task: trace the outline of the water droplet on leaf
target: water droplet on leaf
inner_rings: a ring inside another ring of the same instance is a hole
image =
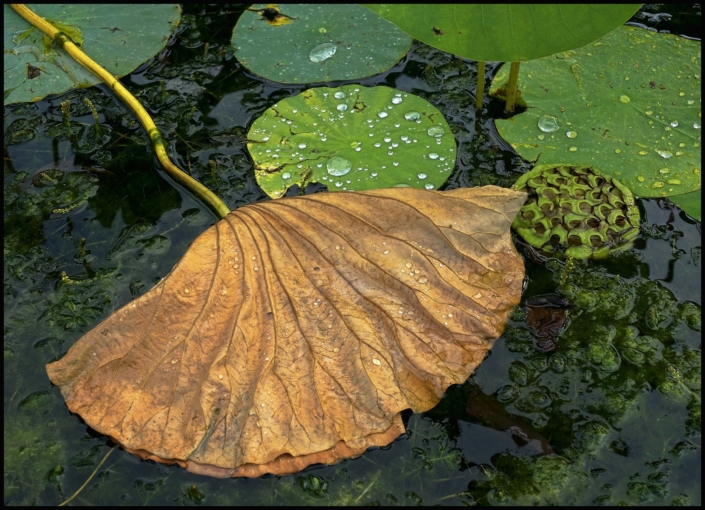
[[[571,139],[576,138],[577,136],[577,132],[573,131],[568,131],[567,133],[566,131],[566,136]]]
[[[440,126],[432,126],[426,131],[429,136],[437,138],[442,136],[445,132],[444,128]]]
[[[316,63],[321,62],[328,59],[334,55],[338,48],[335,44],[329,43],[320,44],[311,50],[308,55],[308,59],[312,62]]]
[[[327,165],[327,170],[330,175],[337,176],[341,176],[347,174],[351,169],[351,161],[339,156],[335,156],[328,160]],[[343,184],[336,183],[336,186],[339,186]]]
[[[424,173],[420,173],[417,175],[418,179],[420,179],[422,180],[427,178],[427,175]]]
[[[383,118],[385,118],[389,115],[385,112],[379,112],[378,115],[378,117]]]
[[[347,110],[347,105],[345,104],[338,104],[336,108],[338,111],[343,112]]]
[[[287,180],[291,178],[291,174],[288,172],[284,172],[282,175],[282,179]]]
[[[406,120],[410,121],[414,121],[419,120],[420,116],[419,112],[413,111],[408,111],[404,116]]]
[[[335,93],[334,96],[337,99],[343,99],[346,97],[344,92],[340,91],[339,91]]]
[[[555,117],[547,115],[544,115],[539,118],[538,123],[538,128],[542,131],[548,133],[554,132],[558,130],[559,126]]]
[[[335,54],[337,50],[337,45],[330,43],[324,43],[315,47],[311,50],[309,54],[309,58],[311,62],[318,63],[326,60],[331,57]]]
[[[433,153],[433,152],[428,155],[429,159],[430,159],[434,160],[439,158],[439,155],[437,153]]]

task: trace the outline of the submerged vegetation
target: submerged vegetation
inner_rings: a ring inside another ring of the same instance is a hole
[[[468,382],[451,388],[438,406],[422,415],[405,416],[408,433],[391,445],[330,467],[315,466],[297,475],[249,480],[212,480],[172,467],[141,461],[122,451],[115,450],[73,502],[87,504],[590,504],[700,504],[700,226],[664,199],[636,200],[641,211],[640,234],[631,248],[600,261],[547,259],[516,238],[527,265],[528,285],[502,339]],[[5,504],[56,504],[69,498],[97,467],[113,445],[68,412],[59,392],[47,379],[43,365],[61,358],[78,338],[135,296],[143,294],[168,273],[196,236],[215,221],[209,211],[157,172],[148,137],[124,107],[98,86],[5,108],[5,471]],[[257,184],[247,147],[251,125],[271,107],[308,89],[300,85],[276,85],[245,70],[234,57],[229,32],[244,8],[187,6],[174,36],[163,51],[122,81],[153,115],[179,164],[233,208],[268,199]],[[442,189],[494,184],[509,188],[529,166],[496,135],[493,125],[504,105],[490,99],[486,110],[475,110],[472,92],[477,76],[477,65],[416,42],[402,61],[380,75],[354,81],[362,87],[385,85],[420,97],[442,113],[457,144],[457,163]],[[531,315],[539,302],[555,311],[553,329]],[[320,183],[302,182],[286,194],[312,193],[326,189]],[[655,20],[648,6],[634,18],[660,28],[667,16]],[[494,78],[498,67],[489,64],[486,79]]]

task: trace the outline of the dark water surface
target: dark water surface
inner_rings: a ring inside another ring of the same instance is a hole
[[[637,200],[642,213],[641,234],[633,249],[600,262],[577,262],[566,277],[562,260],[535,260],[517,238],[517,244],[526,261],[528,285],[505,333],[475,374],[463,385],[452,387],[438,406],[429,412],[407,416],[409,433],[389,446],[329,467],[314,466],[301,473],[280,478],[221,480],[189,474],[180,468],[141,461],[121,450],[114,451],[73,504],[144,504],[701,504],[701,425],[700,408],[701,226],[666,200]],[[4,502],[11,505],[58,504],[75,492],[93,472],[113,444],[69,413],[57,388],[49,383],[44,365],[61,357],[75,341],[115,310],[146,291],[167,274],[197,236],[216,221],[212,214],[162,175],[142,127],[103,86],[5,108],[4,181],[4,378]],[[148,107],[178,163],[234,208],[267,199],[257,186],[244,142],[248,127],[267,107],[306,88],[269,83],[244,70],[233,57],[228,42],[242,6],[185,6],[181,25],[165,50],[122,82]],[[384,84],[426,98],[444,113],[458,142],[458,164],[444,189],[492,184],[508,187],[529,167],[497,135],[492,119],[501,116],[502,104],[488,99],[482,113],[473,109],[476,66],[416,42],[408,55],[388,72],[356,82],[366,86]],[[700,28],[700,9],[696,5],[646,5],[631,22],[696,38]],[[104,130],[97,135],[84,97],[94,101]],[[62,125],[60,102],[71,99],[71,128]],[[488,85],[499,66],[488,64]]]

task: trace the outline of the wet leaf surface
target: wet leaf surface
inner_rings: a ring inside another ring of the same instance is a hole
[[[137,6],[116,16],[115,7],[111,5],[45,5],[28,4],[29,8],[52,23],[71,38],[87,55],[118,77],[126,75],[164,48],[165,44],[180,21],[181,9],[178,5],[161,4]],[[33,27],[9,6],[4,4],[4,104],[32,101],[37,101],[50,94],[61,93],[76,87],[84,88],[101,82],[98,78],[75,61],[64,50],[49,44],[40,31]]]
[[[582,48],[522,64],[518,86],[529,109],[508,119],[496,119],[499,134],[524,158],[538,164],[563,163],[593,166],[603,173],[616,178],[638,197],[676,196],[701,189],[700,113],[701,109],[700,42],[673,35],[656,33],[638,28],[625,26]],[[509,70],[505,67],[493,78],[493,92],[507,80]]]
[[[254,161],[256,180],[271,198],[281,197],[293,184],[303,188],[312,181],[327,185],[328,191],[354,191],[395,187],[437,189],[449,178],[456,161],[456,145],[451,129],[441,113],[433,105],[417,96],[386,87],[366,87],[347,85],[335,88],[314,88],[276,103],[254,122],[248,133],[248,149]]]
[[[385,71],[401,60],[411,47],[411,38],[393,24],[362,7],[354,4],[331,5],[295,4],[268,5],[257,4],[250,7],[240,18],[233,32],[232,41],[236,57],[247,69],[264,78],[282,83],[310,83],[364,78]]]
[[[472,373],[501,332],[509,310],[519,301],[524,273],[522,263],[511,243],[509,227],[526,194],[491,186],[440,193],[421,190],[384,190],[342,195],[324,193],[239,208],[199,237],[172,272],[156,287],[105,320],[75,344],[64,358],[46,367],[51,381],[60,387],[69,408],[99,432],[104,433],[140,457],[167,463],[177,462],[190,471],[221,477],[292,473],[314,463],[328,464],[361,454],[370,446],[385,446],[405,431],[399,413],[406,409],[422,412],[436,405],[449,385],[461,383]]]

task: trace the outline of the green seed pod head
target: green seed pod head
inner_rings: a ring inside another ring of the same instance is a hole
[[[629,248],[638,233],[640,216],[631,191],[615,179],[604,175],[592,167],[562,164],[538,165],[521,177],[514,185],[514,189],[528,193],[529,197],[511,225],[528,243],[548,255],[558,255],[564,253],[578,259],[606,257],[610,251],[621,251]]]

